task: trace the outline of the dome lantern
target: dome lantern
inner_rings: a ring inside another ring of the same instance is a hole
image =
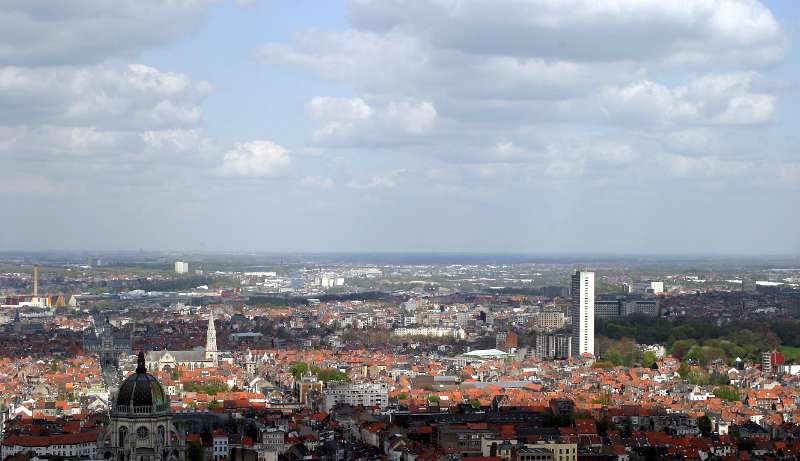
[[[161,385],[155,377],[147,372],[144,352],[139,352],[137,359],[137,367],[135,372],[127,377],[120,385],[113,411],[120,415],[149,415],[169,412],[169,401]]]

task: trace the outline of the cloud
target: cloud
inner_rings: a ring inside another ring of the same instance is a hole
[[[56,168],[64,169],[66,159],[93,158],[85,170],[105,174],[119,174],[132,164],[148,163],[155,169],[164,158],[191,156],[193,161],[188,163],[189,167],[201,166],[212,149],[212,142],[200,129],[202,103],[211,90],[211,85],[204,81],[196,81],[184,74],[162,71],[153,67],[135,64],[125,66],[101,64],[84,67],[0,67],[0,130],[3,140],[0,144],[0,156],[14,157],[18,163],[39,162],[44,157]]]
[[[751,0],[688,0],[676,2],[656,0],[572,0],[568,2],[548,0],[477,0],[469,2],[455,2],[447,0],[351,0],[349,4],[350,17],[356,29],[378,33],[386,33],[404,29],[408,34],[425,36],[438,48],[453,49],[476,55],[497,55],[524,58],[566,59],[573,61],[657,61],[683,66],[758,66],[778,62],[785,54],[786,40],[780,26],[770,11],[759,2]]]
[[[636,159],[636,155],[633,149],[630,145],[624,143],[618,142],[601,141],[591,147],[589,157],[595,160],[612,164],[619,165],[629,164]]]
[[[307,176],[302,179],[301,184],[306,187],[321,189],[328,189],[333,188],[335,184],[333,180],[329,178],[325,177],[317,176]]]
[[[670,88],[652,81],[644,80],[621,87],[606,88],[602,99],[604,110],[613,118],[636,124],[683,126],[716,124],[723,125],[755,125],[769,122],[776,111],[776,101],[773,95],[753,91],[754,82],[758,77],[757,73],[750,73],[707,75],[690,81],[688,85],[683,85]]]
[[[165,127],[183,127],[195,124],[201,119],[200,105],[211,90],[210,84],[204,81],[194,82],[188,75],[161,71],[152,67],[136,64],[123,67],[101,65],[85,67],[33,68],[10,67],[0,68],[0,124],[20,124],[101,125],[108,127],[142,128],[161,129]]]
[[[78,64],[95,64],[113,57],[131,57],[143,50],[167,44],[196,28],[211,0],[80,0],[53,2],[42,2],[19,0],[5,1],[0,9],[0,28],[3,32],[3,42],[0,46],[0,65],[51,66]]]
[[[268,43],[259,48],[259,57],[268,64],[297,67],[316,73],[325,78],[354,84],[366,94],[381,94],[386,93],[423,95],[427,98],[443,95],[452,97],[517,99],[541,98],[548,99],[583,94],[599,83],[616,82],[615,75],[623,71],[628,75],[638,75],[636,66],[625,63],[586,63],[555,59],[473,55],[456,50],[438,48],[423,37],[396,30],[381,34],[369,31],[349,30],[342,32],[329,32],[311,29],[298,34],[292,44]]]
[[[211,141],[197,130],[193,129],[181,130],[183,129],[170,129],[168,130],[149,130],[142,133],[141,136],[142,140],[149,146],[160,151],[166,151],[185,152],[195,150],[205,150],[210,148]]]
[[[51,180],[51,179],[41,175],[21,175],[4,178],[0,183],[0,196],[5,197],[40,197],[57,197],[63,195],[68,189],[65,184]]]
[[[689,0],[675,3],[656,0],[570,0],[567,4],[550,0],[476,0],[465,3],[446,0],[353,0],[348,3],[350,28],[343,31],[305,30],[296,34],[288,43],[266,43],[258,52],[264,63],[298,68],[349,86],[356,98],[317,97],[309,102],[306,109],[314,124],[309,141],[317,147],[389,148],[399,156],[424,155],[449,163],[484,163],[490,178],[519,173],[500,164],[530,163],[542,177],[572,178],[600,170],[615,176],[614,167],[634,168],[637,164],[656,172],[666,154],[706,158],[718,175],[730,178],[736,162],[727,165],[726,152],[738,149],[741,142],[725,130],[771,124],[778,112],[778,86],[763,76],[786,56],[787,36],[769,9],[756,0]],[[675,172],[689,171],[676,160]]]
[[[796,186],[800,186],[800,162],[786,162],[779,165],[780,172],[780,176],[783,181],[791,185]]]
[[[751,172],[753,165],[749,162],[737,160],[725,160],[714,156],[700,157],[692,157],[681,155],[667,155],[663,158],[669,171],[673,176],[692,178],[734,178],[743,176]]]
[[[315,144],[334,146],[350,146],[355,145],[410,142],[414,137],[426,134],[434,129],[437,119],[437,112],[433,104],[427,101],[402,100],[385,103],[375,102],[368,103],[364,98],[353,98],[315,97],[307,104],[307,111],[314,121],[320,125],[313,131],[312,139]]]
[[[354,179],[348,182],[348,187],[356,189],[392,189],[398,187],[398,178],[406,172],[406,169],[398,169],[385,173],[372,175],[365,179]]]
[[[236,145],[233,149],[225,153],[220,173],[225,176],[252,177],[275,177],[286,171],[291,166],[291,160],[288,151],[284,148],[268,140],[258,140]]]

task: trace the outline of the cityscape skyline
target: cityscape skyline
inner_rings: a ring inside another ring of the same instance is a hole
[[[800,461],[800,130],[800,0],[0,0],[0,461]]]

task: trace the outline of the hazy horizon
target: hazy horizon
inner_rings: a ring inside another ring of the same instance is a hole
[[[347,0],[326,2],[264,0],[114,1],[80,0],[53,4],[14,2],[0,6],[0,24],[5,32],[0,53],[0,230],[0,251],[125,251],[452,254],[787,257],[800,256],[800,138],[795,127],[798,116],[800,3],[756,0],[616,1],[579,0],[565,5],[548,1]]]

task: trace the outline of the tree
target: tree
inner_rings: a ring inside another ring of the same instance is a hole
[[[209,402],[208,407],[210,409],[215,409],[220,407],[220,405],[219,401],[215,399]]]
[[[645,351],[643,355],[643,359],[642,364],[643,366],[648,368],[650,367],[656,362],[657,358],[655,353],[651,351]]]
[[[336,381],[351,382],[350,377],[345,373],[333,368],[323,369],[313,368],[312,371],[318,378],[320,380],[324,382]]]
[[[698,420],[698,428],[704,436],[709,436],[712,430],[712,424],[710,418],[706,415],[702,415]]]
[[[299,380],[302,376],[308,373],[310,369],[308,364],[303,362],[296,362],[290,366],[290,371],[295,380]]]
[[[678,371],[679,374],[682,378],[687,379],[689,374],[690,370],[689,366],[684,362],[681,362]]]
[[[622,364],[622,356],[616,349],[612,349],[607,351],[603,355],[603,359],[610,362],[615,365],[619,365]]]
[[[188,461],[204,461],[204,447],[197,441],[193,441],[188,444],[186,455]]]
[[[672,355],[679,359],[683,359],[690,349],[698,343],[693,339],[686,339],[684,340],[679,340],[674,342],[672,348]]]

